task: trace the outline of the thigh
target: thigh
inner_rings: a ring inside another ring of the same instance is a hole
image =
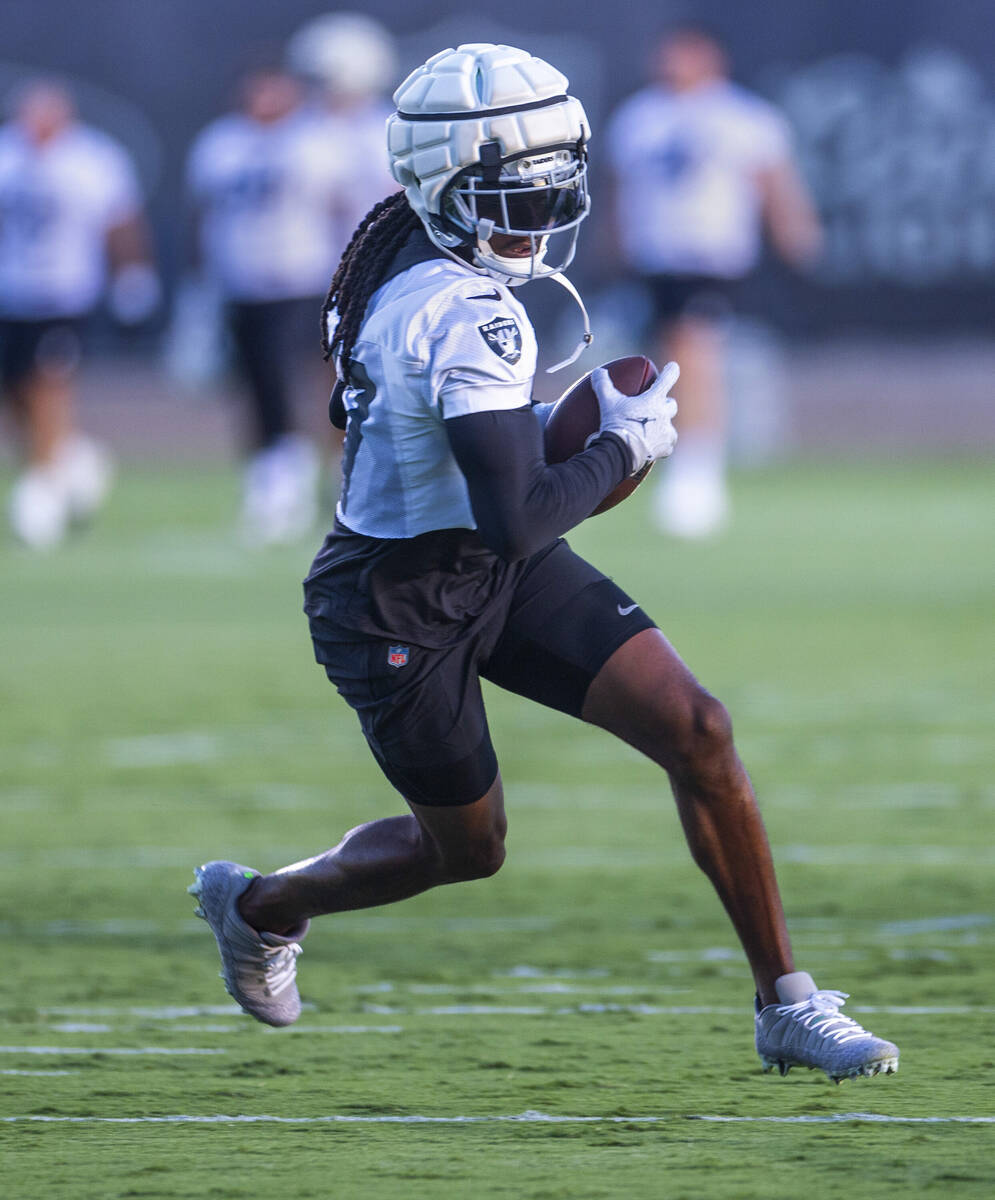
[[[668,769],[678,763],[694,745],[724,734],[728,719],[720,703],[703,688],[660,630],[653,628],[644,631],[622,645],[606,662],[589,688],[581,714],[583,719],[616,735]]]
[[[8,387],[15,391],[32,376],[40,372],[64,376],[71,374],[78,364],[81,354],[80,321],[67,318],[30,321],[5,321],[0,326],[0,370]]]
[[[658,275],[650,277],[649,284],[654,306],[654,316],[657,322],[665,324],[691,318],[712,321],[720,321],[731,314],[738,281],[722,277],[701,275]]]
[[[576,554],[561,540],[536,556],[518,582],[500,638],[484,664],[480,674],[501,687],[568,714],[580,717],[590,684],[619,647],[644,630],[654,628],[654,623],[618,585]]]
[[[492,849],[503,844],[507,830],[502,781],[498,774],[489,788],[479,799],[465,805],[424,805],[408,801],[409,807],[421,827],[447,860],[461,853]]]
[[[383,772],[409,804],[430,807],[468,805],[482,798],[496,780],[497,764],[488,728],[476,665],[476,647],[472,638],[444,649],[430,649],[369,636],[346,642],[329,639],[314,617],[311,622],[316,657],[345,700],[356,711],[366,739]]]

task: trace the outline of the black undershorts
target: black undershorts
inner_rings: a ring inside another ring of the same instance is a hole
[[[483,677],[503,688],[570,715],[580,716],[589,685],[615,650],[638,633],[655,625],[625,592],[559,540],[533,555],[496,593],[492,603],[462,638],[447,645],[426,648],[405,640],[337,628],[328,619],[310,615],[314,655],[345,700],[356,710],[365,736],[385,775],[406,800],[423,805],[464,805],[480,799],[494,783],[498,765],[489,733],[479,679]]]
[[[37,371],[69,374],[78,364],[81,352],[81,333],[83,322],[80,318],[67,317],[30,320],[0,318],[0,377],[7,386],[15,386]]]
[[[666,321],[696,317],[703,320],[718,321],[731,315],[741,280],[696,274],[658,274],[643,277],[653,302],[653,313],[655,321]]]

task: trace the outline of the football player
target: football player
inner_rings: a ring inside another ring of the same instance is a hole
[[[340,373],[332,418],[346,425],[343,483],[334,524],[304,585],[316,659],[358,716],[372,752],[411,812],[360,825],[325,853],[267,875],[225,860],[202,865],[191,888],[218,941],[227,988],[248,1012],[271,1025],[291,1024],[300,1012],[295,963],[311,917],[396,901],[435,886],[492,875],[503,864],[506,823],[502,784],[482,702],[480,678],[608,730],[645,753],[668,773],[692,853],[723,901],[748,957],[757,988],[757,1046],[765,1064],[819,1066],[835,1078],[895,1069],[898,1051],[841,1013],[842,993],[818,990],[808,973],[795,970],[764,827],[723,706],[700,686],[652,620],[621,588],[571,551],[561,535],[584,519],[621,480],[674,449],[673,363],[645,393],[630,398],[615,391],[602,370],[593,376],[601,412],[600,432],[582,453],[555,467],[544,462],[540,422],[529,404],[538,348],[514,288],[530,279],[560,279],[587,211],[587,116],[558,70],[519,49],[474,43],[437,53],[398,88],[387,137],[394,176],[404,189],[374,207],[357,230],[332,281],[327,303],[328,343]]]
[[[14,534],[31,549],[47,549],[59,544],[73,523],[89,518],[103,502],[112,470],[105,449],[76,429],[74,387],[85,321],[106,293],[112,315],[120,324],[136,326],[153,315],[160,301],[160,283],[150,258],[150,242],[134,167],[124,149],[104,133],[78,120],[72,95],[60,82],[36,78],[25,83],[13,97],[11,120],[0,130],[0,374],[22,436],[26,465],[9,498],[9,519]]]
[[[714,34],[693,24],[671,29],[654,50],[654,81],[620,106],[609,127],[612,164],[616,180],[614,214],[622,260],[650,292],[660,347],[682,363],[681,449],[658,482],[654,495],[654,516],[661,530],[682,537],[704,537],[722,528],[729,511],[725,472],[728,427],[723,382],[724,330],[742,284],[758,263],[764,229],[780,257],[799,270],[812,265],[822,239],[816,212],[793,161],[787,123],[772,105],[730,81],[726,52]]]
[[[342,245],[336,241],[334,209],[341,176],[339,150],[301,110],[301,82],[280,66],[267,66],[248,72],[241,82],[239,108],[211,122],[196,138],[188,158],[187,183],[195,214],[197,264],[220,295],[237,360],[246,382],[248,456],[245,468],[241,524],[247,541],[266,544],[293,541],[311,529],[318,511],[318,449],[298,427],[292,403],[294,372],[314,336],[314,311]]]

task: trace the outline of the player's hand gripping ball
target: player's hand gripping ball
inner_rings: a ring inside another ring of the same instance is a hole
[[[656,458],[666,457],[672,450],[677,438],[671,423],[677,404],[666,395],[679,373],[676,363],[668,363],[661,375],[650,359],[636,355],[614,360],[581,379],[557,403],[547,419],[544,430],[545,457],[548,463],[562,462],[583,450],[592,438],[605,431],[615,432],[625,442],[632,456],[635,470],[602,500],[592,515],[604,512],[626,499],[646,476]]]

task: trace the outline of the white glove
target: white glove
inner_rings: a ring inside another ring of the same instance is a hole
[[[679,378],[680,370],[677,362],[668,362],[648,389],[635,396],[624,395],[614,385],[606,368],[598,367],[591,376],[592,387],[598,399],[601,415],[600,433],[610,432],[621,438],[629,448],[633,463],[632,474],[636,474],[652,461],[667,457],[673,452],[678,436],[672,421],[677,412],[677,402],[667,395]]]

